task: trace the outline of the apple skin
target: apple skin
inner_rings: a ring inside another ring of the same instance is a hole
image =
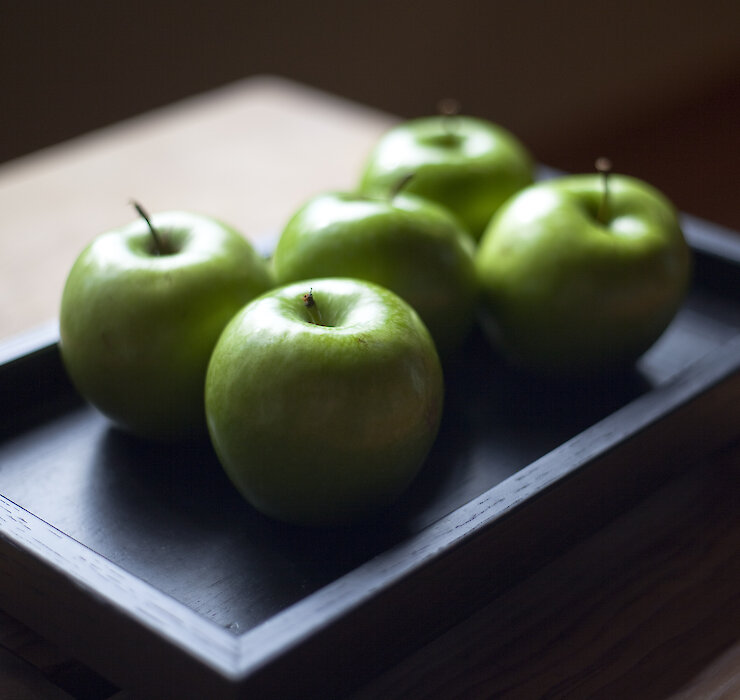
[[[638,179],[617,175],[609,176],[608,214],[603,225],[597,217],[604,190],[602,175],[586,174],[561,177],[531,186],[514,197],[494,216],[477,249],[476,263],[482,295],[484,327],[508,361],[527,370],[555,377],[601,375],[631,366],[663,333],[682,303],[691,279],[691,255],[673,206],[660,192]]]
[[[248,502],[268,517],[299,525],[324,526],[347,522],[373,514],[394,501],[408,487],[420,469],[436,437],[442,412],[444,385],[440,362],[430,335],[414,310],[398,296],[383,287],[355,279],[330,278],[299,282],[271,290],[244,307],[227,326],[213,352],[206,379],[206,415],[213,446],[228,476]],[[313,322],[303,302],[303,295],[311,291],[324,325]]]
[[[509,197],[533,182],[535,164],[527,149],[512,133],[489,121],[467,116],[438,116],[421,118],[402,123],[382,136],[368,157],[361,177],[360,188],[363,193],[374,194],[389,192],[405,175],[414,174],[404,190],[441,204],[455,214],[475,239],[479,239],[493,214]]]
[[[60,315],[60,351],[66,370],[80,394],[125,430],[147,438],[166,440],[205,435],[204,382],[209,356],[224,326],[248,301],[274,285],[268,265],[241,234],[226,225],[206,217],[186,212],[161,212],[150,217],[153,225],[172,248],[171,254],[153,254],[153,240],[143,219],[100,235],[80,254],[69,273],[62,295]]]
[[[327,193],[312,198],[295,213],[283,230],[273,255],[273,270],[278,284],[316,277],[352,277],[376,283],[393,291],[413,306],[429,329],[443,359],[459,347],[473,325],[478,293],[474,262],[474,241],[447,210],[421,198],[401,193],[390,199],[376,199],[350,193]]]

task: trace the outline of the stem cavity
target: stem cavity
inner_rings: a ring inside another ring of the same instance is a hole
[[[597,214],[597,219],[601,224],[605,225],[610,217],[609,177],[612,171],[612,164],[611,160],[605,157],[601,157],[596,160],[595,165],[596,170],[601,174],[603,187],[602,196]]]

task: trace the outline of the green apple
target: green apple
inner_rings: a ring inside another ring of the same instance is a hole
[[[60,317],[60,351],[68,374],[81,395],[124,429],[147,438],[174,439],[206,433],[203,402],[205,375],[210,354],[224,326],[243,305],[274,285],[267,264],[244,237],[228,226],[210,218],[186,212],[163,212],[100,235],[77,258],[68,276],[62,295]]]
[[[442,115],[421,118],[402,123],[385,134],[370,153],[361,178],[360,189],[366,193],[388,192],[401,177],[409,173],[414,175],[406,190],[441,204],[454,213],[467,228],[473,237],[478,240],[493,214],[509,197],[533,182],[533,160],[525,147],[514,135],[501,127],[485,120],[467,116]]]
[[[665,196],[644,182],[626,176],[593,174],[560,177],[531,186],[514,197],[494,216],[479,245],[475,259],[485,308],[483,324],[506,358],[525,369],[560,377],[599,374],[630,366],[658,339],[675,315],[690,284],[691,258],[675,209]]]
[[[269,291],[248,304],[229,322],[214,350],[207,373],[205,398],[208,426],[214,448],[228,476],[249,503],[271,518],[303,525],[329,525],[364,517],[390,504],[408,487],[424,462],[436,436],[442,411],[444,387],[440,361],[428,331],[413,309],[393,292],[374,284],[354,279],[328,278],[293,283]]]
[[[277,283],[281,284],[313,277],[352,277],[373,282],[392,290],[415,308],[430,331],[440,353],[444,357],[457,348],[472,326],[477,300],[477,286],[474,264],[474,242],[451,214],[440,206],[415,196],[402,193],[387,197],[375,198],[349,193],[327,193],[312,198],[295,213],[283,230],[273,255],[273,267]]]

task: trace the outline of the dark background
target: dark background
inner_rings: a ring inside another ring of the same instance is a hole
[[[440,97],[453,96],[461,101],[465,112],[487,117],[514,131],[543,163],[573,171],[590,170],[596,155],[610,155],[617,170],[645,178],[665,191],[681,209],[739,229],[740,3],[735,0],[690,0],[521,2],[361,1],[212,2],[0,1],[1,162],[178,99],[247,76],[266,73],[282,75],[406,117],[431,113]]]

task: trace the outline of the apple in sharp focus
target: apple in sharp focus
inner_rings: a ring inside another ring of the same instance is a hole
[[[273,289],[248,304],[227,326],[213,352],[206,379],[206,414],[212,442],[227,475],[250,504],[269,517],[301,525],[331,525],[367,516],[390,504],[409,486],[422,465],[434,441],[440,421],[444,392],[441,366],[431,337],[415,311],[396,294],[378,285],[354,279],[332,278],[304,281]]]
[[[683,301],[691,276],[691,254],[681,230],[676,210],[663,194],[641,180],[605,172],[561,177],[531,186],[514,197],[495,215],[478,246],[476,261],[484,308],[484,326],[507,359],[528,370],[561,377],[600,374],[629,366],[654,343],[670,323]]]
[[[406,187],[407,192],[416,194],[443,205],[457,216],[477,241],[494,213],[513,194],[533,182],[533,161],[527,149],[514,135],[500,126],[483,119],[462,115],[440,115],[421,118],[402,123],[385,134],[370,153],[362,174],[360,188],[365,193],[380,193],[389,191],[402,176],[413,172],[413,178]]]
[[[173,439],[206,434],[203,402],[205,374],[211,351],[226,323],[248,301],[273,286],[270,269],[245,238],[231,227],[211,218],[187,212],[162,212],[100,235],[80,254],[69,273],[62,295],[60,315],[60,349],[64,365],[79,393],[121,427],[146,438]]]
[[[459,346],[472,326],[477,300],[477,284],[474,265],[474,241],[447,210],[431,202],[404,192],[380,198],[348,193],[327,193],[312,198],[295,213],[283,230],[273,255],[273,268],[278,285],[313,277],[353,277],[373,282],[392,290],[413,306],[429,329],[443,359]]]

